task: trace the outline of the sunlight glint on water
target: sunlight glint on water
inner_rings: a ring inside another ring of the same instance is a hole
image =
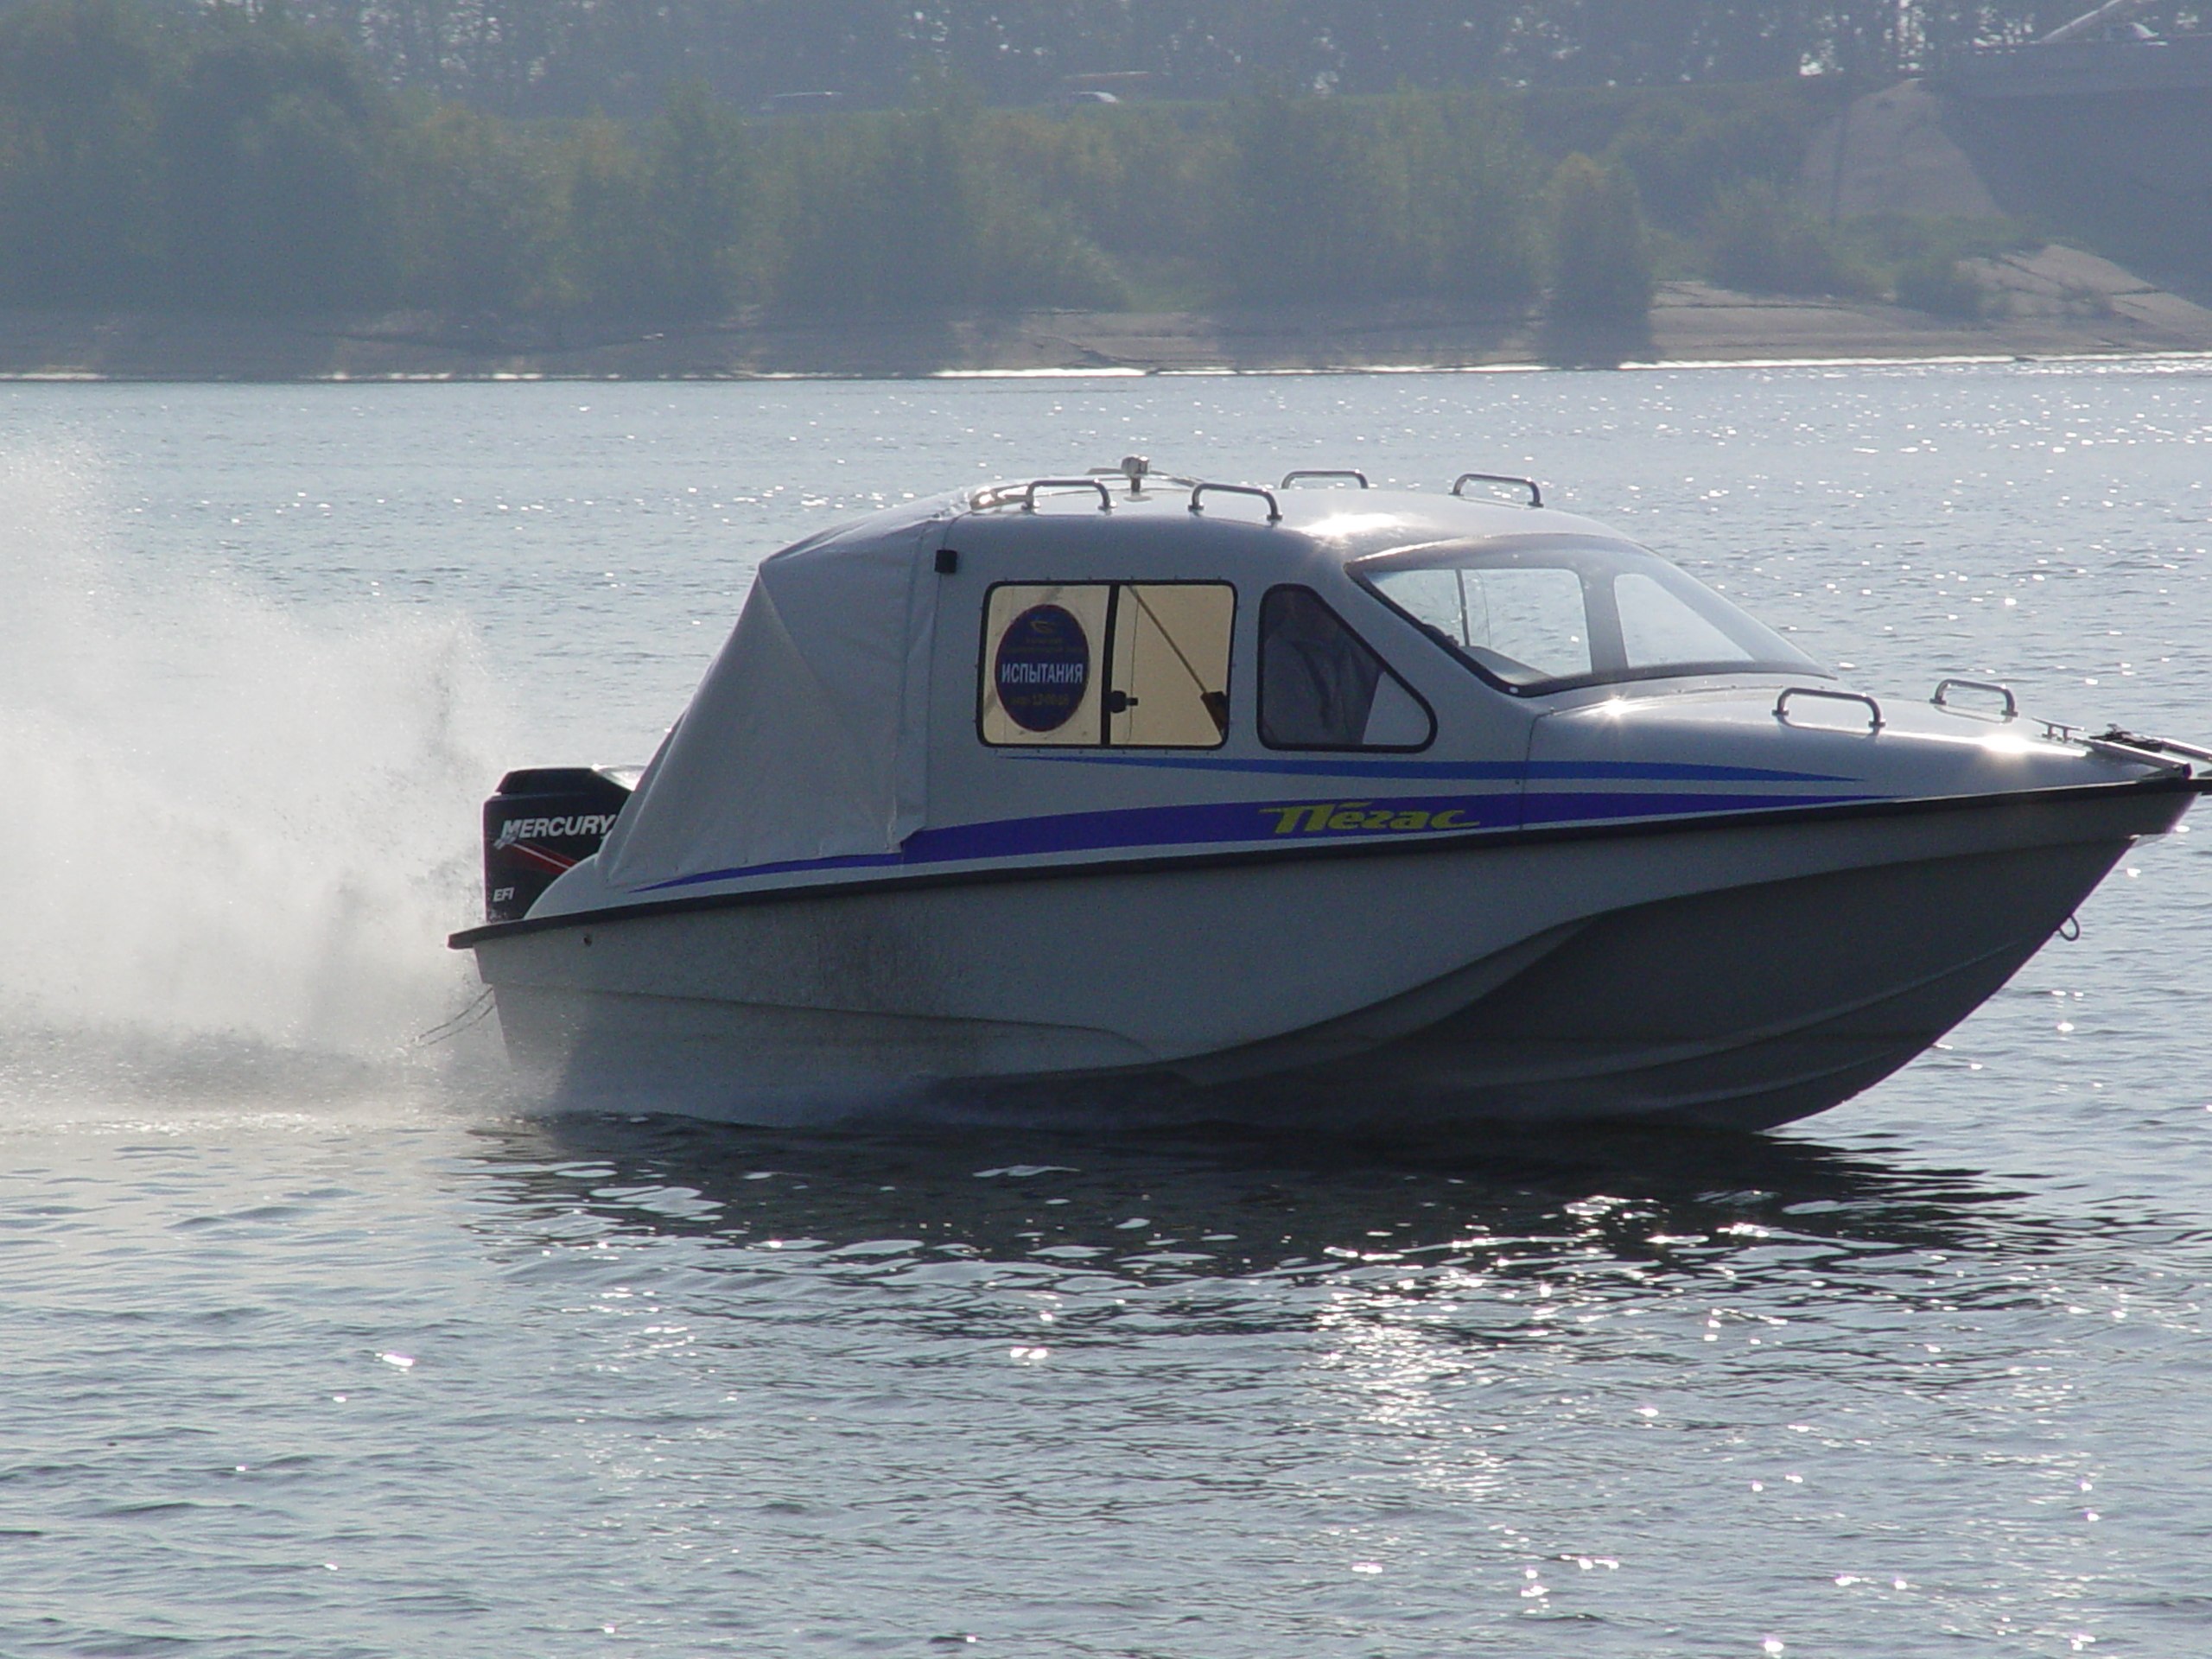
[[[2202,1363],[2212,1275],[2212,822],[2128,857],[2081,920],[1938,1051],[1855,1103],[1772,1138],[1524,1137],[1377,1160],[1265,1144],[1036,1135],[805,1136],[649,1122],[513,1118],[497,1076],[407,1044],[473,994],[442,935],[476,913],[476,803],[506,766],[643,759],[729,626],[759,556],[837,518],[911,493],[1151,455],[1160,467],[1255,480],[1331,464],[1434,488],[1465,469],[1535,473],[1558,504],[1624,526],[1887,696],[1920,696],[1946,673],[2009,679],[2031,713],[2212,738],[2212,375],[2177,364],[931,385],[12,388],[0,392],[0,741],[16,830],[0,933],[0,1654],[222,1656],[1158,1654],[1198,1659],[1519,1651],[1603,1656],[2201,1654],[2212,1593],[2212,1374]]]

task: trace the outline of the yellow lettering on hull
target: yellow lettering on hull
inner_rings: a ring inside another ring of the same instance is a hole
[[[1471,809],[1457,808],[1437,811],[1377,806],[1370,800],[1311,803],[1256,809],[1263,817],[1272,821],[1271,836],[1388,832],[1395,833],[1463,830],[1480,827],[1471,820]]]

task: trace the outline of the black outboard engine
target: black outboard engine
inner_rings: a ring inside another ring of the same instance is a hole
[[[486,919],[494,923],[520,919],[557,876],[597,849],[630,797],[639,774],[633,769],[555,767],[515,770],[506,774],[482,810]]]

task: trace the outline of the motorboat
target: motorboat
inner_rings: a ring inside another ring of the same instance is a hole
[[[2133,843],[2170,830],[2212,779],[2212,753],[2181,742],[2030,720],[2004,685],[1947,679],[1924,701],[1860,690],[1669,561],[1596,521],[1548,507],[1531,480],[1475,473],[1427,491],[1372,489],[1359,473],[1293,474],[1271,487],[1167,478],[1135,457],[1097,474],[1000,485],[897,506],[812,537],[765,560],[728,639],[642,774],[575,766],[512,772],[485,808],[487,921],[451,939],[474,955],[513,1059],[585,1096],[761,1123],[963,1109],[1047,1116],[1062,1104],[1363,1135],[1469,1122],[1642,1119],[1758,1129],[1826,1109],[1902,1067],[1993,994],[2054,934]]]

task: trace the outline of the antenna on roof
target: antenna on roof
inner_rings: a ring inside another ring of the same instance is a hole
[[[1116,467],[1089,468],[1091,476],[1119,475],[1128,480],[1129,494],[1133,497],[1141,494],[1143,480],[1151,473],[1151,464],[1146,456],[1128,455],[1122,458]]]

